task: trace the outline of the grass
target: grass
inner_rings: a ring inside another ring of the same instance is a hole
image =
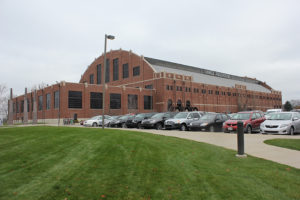
[[[291,149],[300,151],[300,139],[273,139],[269,140],[263,141],[267,144],[281,147]]]
[[[170,137],[135,132],[107,129],[103,131],[102,129],[57,127],[18,127],[12,128],[0,129],[0,199],[39,199],[43,200],[52,199],[96,199],[198,199],[283,199],[300,199],[300,170],[283,165],[249,156],[245,159],[235,158],[237,152],[207,144]]]

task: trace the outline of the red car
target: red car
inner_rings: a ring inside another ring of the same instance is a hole
[[[260,124],[265,121],[265,118],[263,114],[262,115],[260,111],[247,111],[243,112],[239,112],[234,115],[233,116],[231,119],[224,122],[223,127],[224,132],[229,132],[238,130],[237,129],[237,123],[238,121],[242,121],[244,125],[244,132],[247,133],[251,133],[256,130],[260,131]]]

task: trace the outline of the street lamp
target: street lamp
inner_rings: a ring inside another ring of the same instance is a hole
[[[104,52],[104,56],[103,63],[104,61],[103,70],[103,97],[102,112],[102,129],[104,129],[104,121],[105,105],[105,88],[106,90],[105,86],[106,70],[106,55],[107,39],[113,40],[114,38],[115,40],[115,36],[111,35],[109,35],[105,34],[105,39]]]

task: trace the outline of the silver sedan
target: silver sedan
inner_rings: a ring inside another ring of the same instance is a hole
[[[261,133],[284,134],[287,134],[294,135],[294,133],[299,133],[300,131],[300,113],[294,112],[279,112],[271,115],[270,116],[267,120],[263,122],[260,126]]]

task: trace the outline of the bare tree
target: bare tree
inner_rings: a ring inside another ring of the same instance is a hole
[[[33,85],[31,88],[32,93],[34,90],[38,90],[43,89],[49,85],[43,82],[42,83]]]
[[[8,103],[9,97],[8,90],[6,86],[7,85],[1,84],[0,85],[0,117],[5,118],[3,119],[7,119],[8,117]]]

